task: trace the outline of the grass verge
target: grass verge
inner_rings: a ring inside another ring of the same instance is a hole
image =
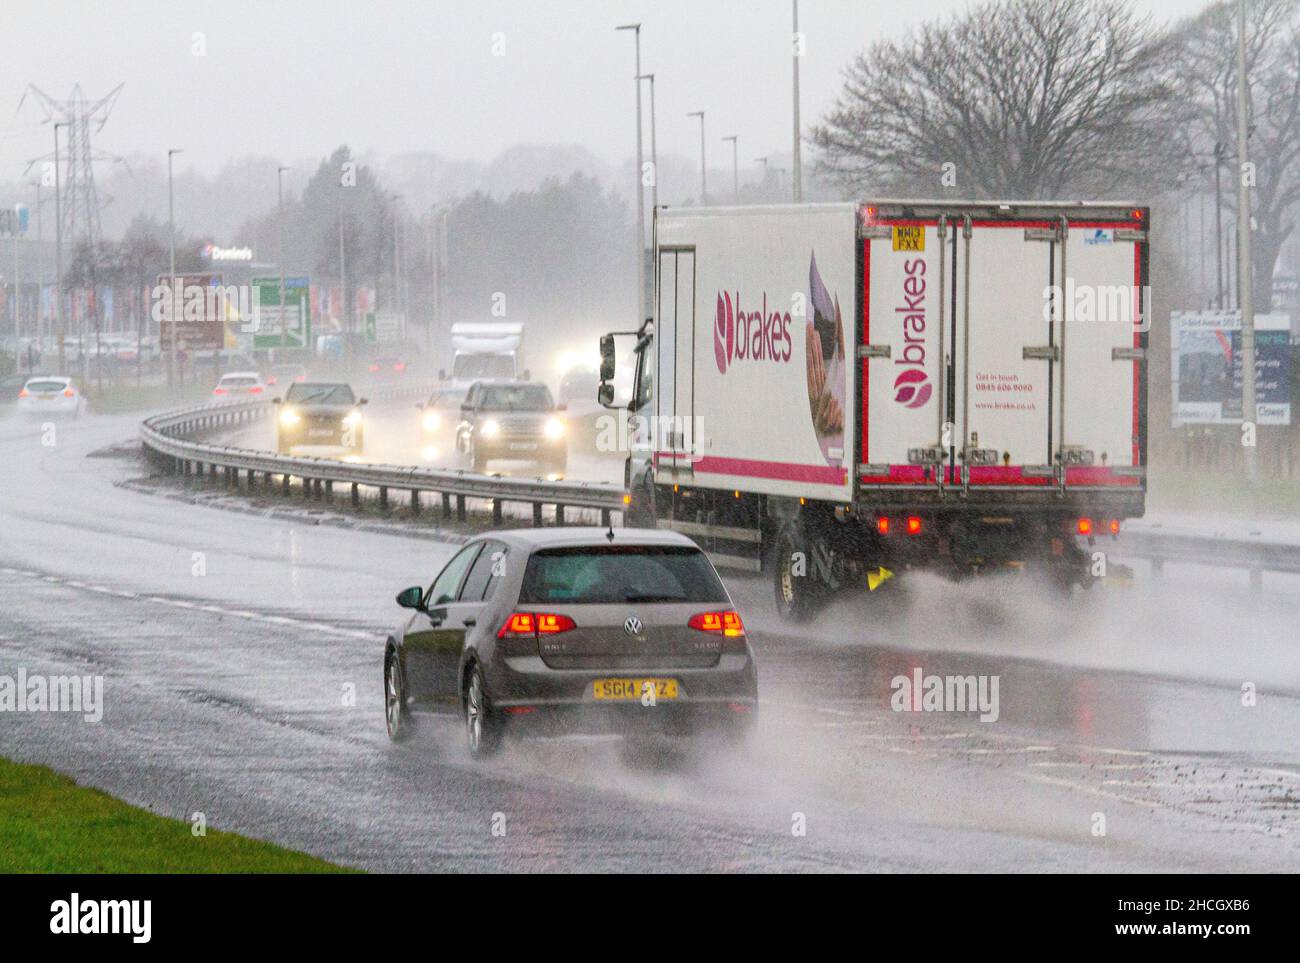
[[[161,817],[130,805],[41,766],[21,764],[0,757],[0,873],[301,873],[346,872],[350,870],[265,842],[209,828],[204,836],[194,836],[188,823]]]

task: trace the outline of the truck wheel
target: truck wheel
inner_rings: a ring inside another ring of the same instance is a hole
[[[782,619],[792,622],[805,622],[815,614],[820,602],[818,587],[811,571],[808,547],[801,525],[796,521],[785,522],[779,531],[773,546],[772,568],[774,580],[774,591],[777,610]]]

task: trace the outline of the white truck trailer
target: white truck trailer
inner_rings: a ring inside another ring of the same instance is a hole
[[[1009,565],[1041,567],[1063,586],[1087,581],[1092,560],[1084,545],[1144,512],[1146,449],[1146,364],[1149,209],[1131,204],[880,201],[816,205],[660,209],[654,223],[655,291],[653,314],[637,333],[627,475],[631,522],[675,529],[693,537],[721,563],[770,572],[783,616],[806,617],[833,589],[872,587],[904,568],[926,566],[959,576]],[[602,379],[613,376],[615,339],[602,338]]]

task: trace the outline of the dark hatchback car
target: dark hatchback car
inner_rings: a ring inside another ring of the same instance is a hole
[[[290,385],[283,399],[273,399],[277,408],[277,451],[288,454],[295,445],[341,446],[357,453],[364,448],[364,426],[361,408],[368,402],[366,398],[357,399],[348,383],[297,382]]]
[[[556,405],[547,386],[541,383],[506,381],[479,381],[471,386],[462,405],[456,439],[456,449],[464,455],[473,471],[483,472],[492,460],[522,460],[538,463],[553,473],[563,473],[567,466],[567,424],[563,415],[565,405]]]
[[[554,735],[572,732],[614,732],[629,737],[719,732],[741,736],[754,726],[758,704],[755,660],[739,616],[712,564],[694,543],[678,533],[640,529],[555,528],[497,532],[471,540],[450,560],[428,589],[416,585],[397,595],[398,604],[414,612],[386,641],[384,660],[385,709],[388,732],[395,741],[407,735],[413,708],[460,714],[472,757],[492,754],[506,733]]]

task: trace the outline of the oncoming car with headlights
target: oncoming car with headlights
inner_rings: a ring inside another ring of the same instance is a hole
[[[523,460],[540,464],[553,473],[563,473],[567,466],[567,425],[563,415],[565,405],[556,405],[547,386],[541,383],[495,380],[477,382],[471,386],[462,405],[456,436],[456,447],[466,458],[473,471],[483,472],[492,460]]]
[[[283,399],[273,399],[277,409],[277,451],[289,454],[296,445],[340,446],[355,452],[362,452],[364,444],[364,422],[361,408],[368,403],[366,398],[357,399],[348,383],[296,382],[290,386]]]
[[[420,447],[421,457],[426,461],[435,461],[448,453],[453,446],[461,407],[467,393],[463,390],[447,388],[434,392],[427,401],[416,405],[419,412]]]
[[[472,757],[491,755],[507,733],[557,735],[573,732],[614,732],[634,739],[642,735],[747,734],[757,719],[757,674],[743,622],[709,559],[691,540],[676,532],[634,529],[551,528],[495,532],[475,538],[455,554],[427,588],[415,585],[397,595],[397,604],[414,611],[387,639],[384,654],[385,713],[388,732],[395,741],[408,735],[413,708],[460,714]]]

